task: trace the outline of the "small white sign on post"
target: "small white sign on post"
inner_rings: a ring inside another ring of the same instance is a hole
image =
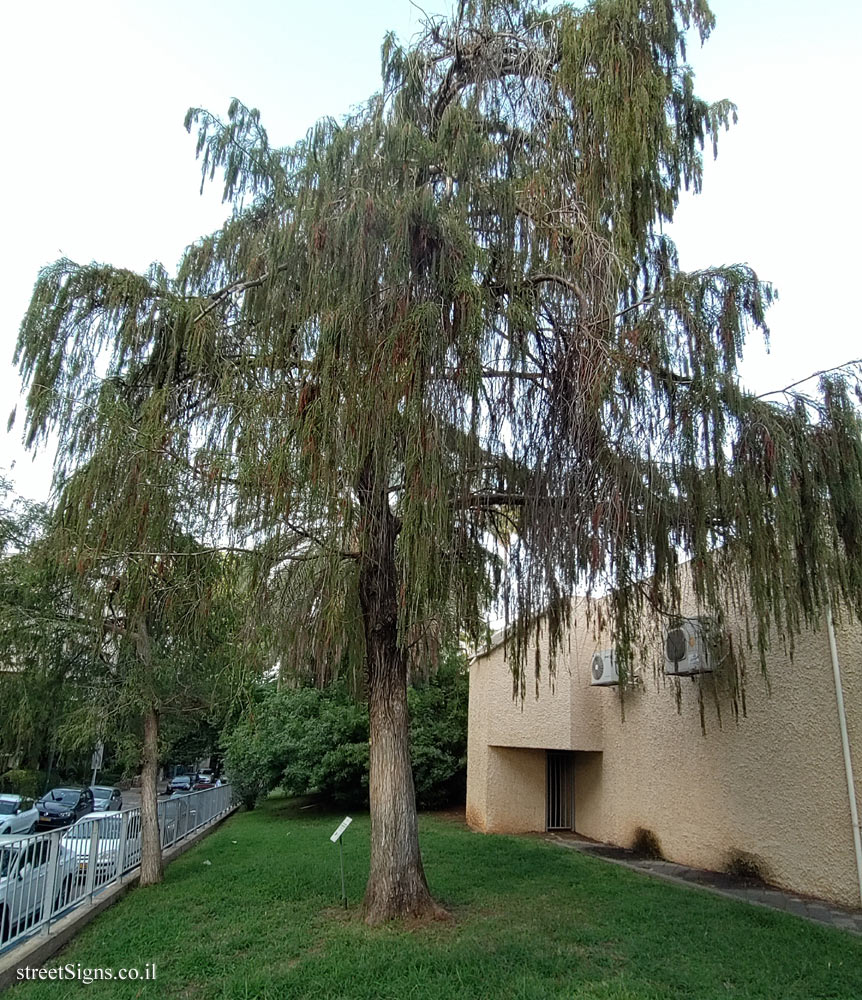
[[[337,842],[348,827],[352,822],[352,817],[347,816],[333,833],[330,838],[333,843]]]
[[[344,870],[343,848],[342,835],[352,822],[352,818],[347,816],[333,833],[330,838],[333,843],[337,842],[339,847],[339,852],[341,876],[342,903],[347,910],[347,900]]]

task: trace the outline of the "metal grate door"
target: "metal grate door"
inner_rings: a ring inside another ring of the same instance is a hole
[[[547,807],[546,830],[574,830],[574,778],[573,755],[568,751],[547,751],[547,792],[546,799]]]

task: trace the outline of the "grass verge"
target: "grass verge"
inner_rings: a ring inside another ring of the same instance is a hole
[[[453,821],[431,816],[422,818],[423,855],[432,892],[454,915],[455,921],[412,930],[397,926],[369,930],[356,917],[368,869],[368,818],[357,817],[344,839],[349,911],[339,909],[340,880],[337,848],[327,839],[341,817],[297,815],[288,801],[273,801],[253,813],[240,813],[168,867],[163,885],[135,890],[86,929],[51,965],[118,969],[156,964],[155,982],[33,982],[13,987],[9,999],[168,997],[178,1000],[272,1000],[286,998],[369,1000],[488,998],[495,1000],[636,1000],[758,998],[765,1000],[858,1000],[862,995],[862,939],[785,915],[655,881],[616,866],[544,843],[540,839],[477,835]]]

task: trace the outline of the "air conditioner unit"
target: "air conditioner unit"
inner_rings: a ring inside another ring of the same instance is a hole
[[[666,675],[687,676],[713,671],[713,667],[706,642],[704,624],[698,619],[684,619],[678,624],[668,629],[665,636],[664,653],[664,671]]]
[[[594,654],[591,665],[591,684],[595,686],[604,686],[615,685],[619,683],[619,676],[613,649],[598,651]]]

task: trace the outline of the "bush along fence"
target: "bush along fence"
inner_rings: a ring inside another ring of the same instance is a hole
[[[0,836],[0,954],[37,932],[48,935],[52,922],[92,899],[106,888],[139,868],[141,855],[141,819],[139,807],[80,820],[71,827],[41,834]],[[230,810],[233,798],[232,786],[225,785],[167,799],[158,803],[158,819],[162,849],[169,848],[217,821]]]

